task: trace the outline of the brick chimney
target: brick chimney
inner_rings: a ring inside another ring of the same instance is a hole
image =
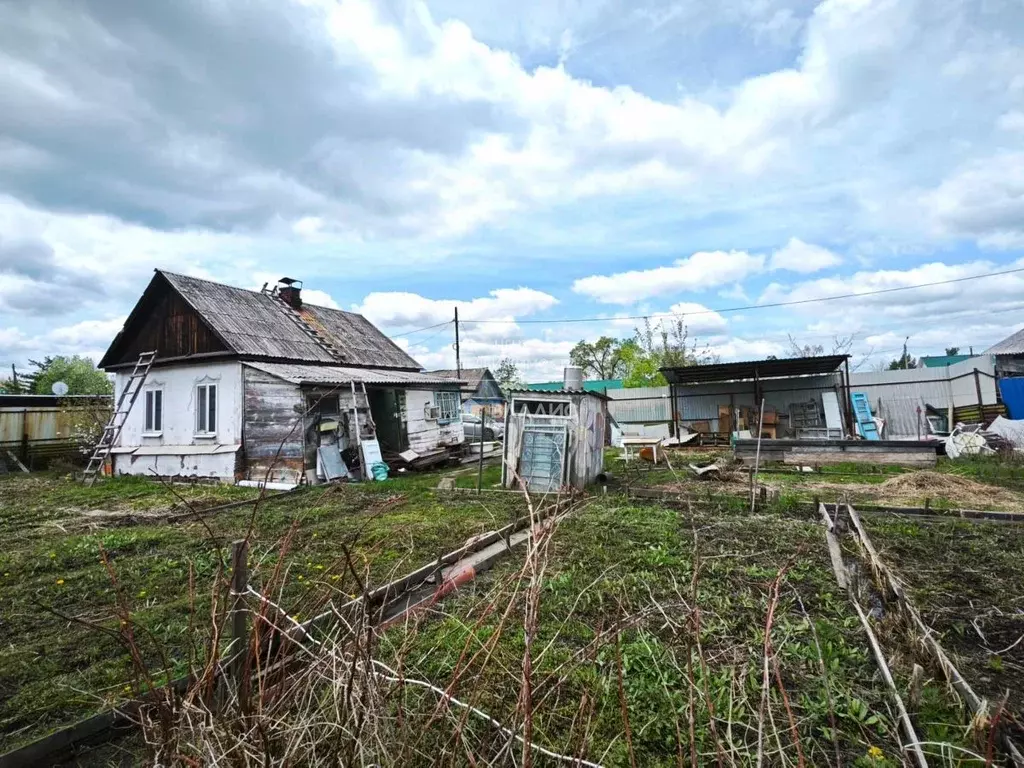
[[[297,310],[301,308],[302,304],[301,295],[302,282],[288,277],[284,277],[279,280],[278,296],[293,308]]]

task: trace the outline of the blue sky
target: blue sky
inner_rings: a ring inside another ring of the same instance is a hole
[[[0,365],[48,354],[101,354],[157,266],[253,288],[287,274],[304,280],[308,300],[360,311],[397,338],[428,368],[454,365],[450,327],[416,330],[446,321],[458,303],[465,325],[463,363],[492,365],[509,356],[530,380],[557,377],[575,340],[603,335],[631,336],[637,315],[675,313],[724,360],[786,353],[787,337],[830,349],[834,335],[854,335],[854,363],[868,366],[897,355],[906,336],[915,354],[940,353],[950,345],[983,349],[1024,325],[1024,273],[897,293],[771,309],[759,305],[941,281],[1024,266],[1024,7],[1015,0],[877,0],[665,2],[260,0],[240,5],[198,0],[169,3],[35,1],[0,5]],[[743,313],[707,311],[750,305]]]

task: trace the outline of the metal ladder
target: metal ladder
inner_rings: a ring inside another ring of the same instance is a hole
[[[305,318],[284,299],[280,296],[276,289],[269,290],[264,289],[262,293],[274,299],[278,304],[289,316],[302,332],[337,361],[344,362],[345,354],[335,346],[314,327],[311,319]]]
[[[113,413],[91,455],[83,476],[84,485],[93,486],[121,432],[131,410],[142,389],[142,387],[157,354],[157,350],[141,353],[118,399]]]
[[[851,394],[851,401],[855,418],[863,439],[878,441],[880,438],[875,422],[873,420],[869,402],[866,394],[856,392]]]

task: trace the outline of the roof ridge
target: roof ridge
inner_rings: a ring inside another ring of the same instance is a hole
[[[197,281],[241,291],[255,295],[267,295],[264,291],[240,287],[227,283],[163,269],[155,267],[154,271],[162,275],[187,279]],[[360,313],[338,308],[328,307],[311,302],[303,302],[303,303],[321,310],[332,312],[338,312],[346,315],[364,318],[366,317]]]

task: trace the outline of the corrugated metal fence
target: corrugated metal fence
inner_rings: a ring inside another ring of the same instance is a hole
[[[83,443],[93,438],[109,417],[112,405],[110,397],[74,397],[60,398],[45,396],[6,396],[0,396],[0,456],[5,458],[8,450],[31,468],[43,466],[48,460],[60,456],[76,459],[80,454]]]

